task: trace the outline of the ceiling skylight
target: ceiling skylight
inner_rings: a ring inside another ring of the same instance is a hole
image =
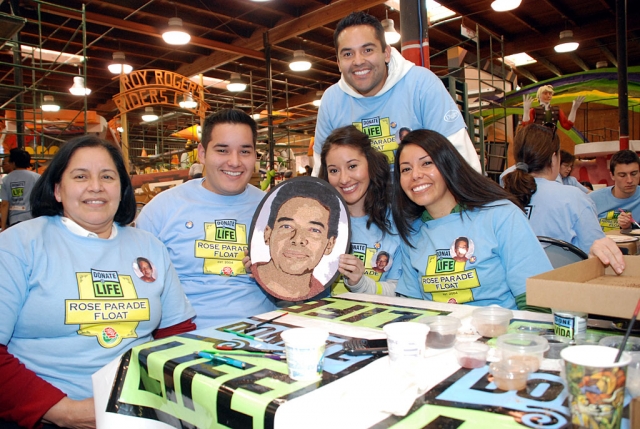
[[[505,63],[515,67],[536,63],[537,61],[531,57],[527,54],[523,52],[524,53],[519,53],[507,56],[504,57]]]

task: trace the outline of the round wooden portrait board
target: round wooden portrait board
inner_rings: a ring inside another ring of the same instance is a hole
[[[326,182],[317,178],[304,176],[287,180],[272,189],[262,200],[253,218],[250,230],[249,253],[252,262],[251,271],[259,284],[269,294],[285,301],[299,301],[311,298],[319,294],[332,285],[338,276],[339,256],[347,252],[350,240],[350,220],[346,203],[334,188]]]

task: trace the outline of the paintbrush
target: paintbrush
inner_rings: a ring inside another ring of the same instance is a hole
[[[631,215],[631,223],[637,227],[640,228],[640,223],[639,225],[634,219]],[[630,215],[630,212],[626,212],[622,209],[619,209],[620,213],[629,213]]]
[[[640,312],[640,299],[639,299],[636,307],[633,314],[626,332],[620,345],[619,351],[616,357],[614,362],[617,363],[621,357],[622,353],[625,349],[627,342],[639,312]]]
[[[277,316],[259,323],[251,327],[245,329],[244,332],[247,333],[257,329],[262,326],[273,321],[282,317],[283,317],[288,314],[288,311]]]

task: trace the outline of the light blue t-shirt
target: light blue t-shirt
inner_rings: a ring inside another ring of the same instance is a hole
[[[357,98],[347,94],[336,83],[325,91],[318,113],[314,144],[314,152],[319,154],[328,135],[337,128],[349,125],[353,125],[368,135],[373,146],[387,156],[391,165],[393,163],[395,151],[399,142],[399,132],[401,128],[434,130],[445,136],[449,136],[466,127],[457,106],[438,77],[426,68],[414,66],[388,91],[381,95]],[[470,148],[456,148],[463,154],[468,154]],[[472,156],[476,156],[474,149]]]
[[[495,304],[512,309],[516,308],[516,297],[526,292],[526,279],[530,277],[552,269],[551,264],[522,211],[509,201],[503,200],[488,205],[481,209],[467,210],[424,222],[421,218],[413,223],[414,231],[412,241],[414,248],[402,243],[402,272],[396,291],[409,297],[448,303],[463,303],[481,306]],[[468,250],[465,255],[456,255],[456,241],[461,248],[465,238]]]
[[[0,343],[7,345],[9,352],[40,377],[76,400],[93,397],[91,375],[108,363],[133,347],[152,340],[152,332],[158,328],[167,328],[192,318],[196,315],[186,298],[165,247],[149,233],[129,227],[117,227],[117,236],[111,240],[74,235],[61,221],[60,217],[44,216],[15,225],[2,234],[0,241]],[[137,264],[140,257],[149,261],[153,269],[152,280],[144,281]]]
[[[532,196],[530,204],[526,208],[526,212],[533,230],[537,236],[544,236],[563,240],[576,246],[588,254],[592,244],[595,240],[605,237],[599,225],[596,213],[592,203],[588,196],[573,186],[567,186],[542,178],[535,178],[537,189]]]
[[[369,216],[362,216],[360,217],[351,217],[351,243],[350,248],[351,254],[357,256],[363,261],[365,268],[365,275],[369,277],[376,282],[392,280],[396,280],[400,277],[401,267],[400,244],[401,240],[395,231],[393,226],[391,234],[384,234],[373,222],[368,230],[366,224]],[[337,295],[348,291],[341,276],[331,288],[331,295]],[[378,267],[378,260],[382,264],[386,257],[387,261],[385,268]]]
[[[583,192],[583,193],[588,194],[590,190],[584,186],[573,176],[570,175],[566,177],[562,177],[562,183],[565,185],[572,186],[577,188]]]
[[[18,169],[5,176],[2,180],[2,186],[0,190],[0,200],[9,202],[9,213],[7,225],[9,226],[19,222],[25,221],[32,218],[31,212],[30,199],[31,191],[37,181],[41,176],[33,171]]]
[[[199,329],[233,322],[243,318],[274,310],[275,306],[272,300],[246,272],[242,260],[248,247],[249,230],[253,216],[265,193],[250,184],[240,195],[224,196],[210,191],[202,186],[203,179],[195,179],[165,191],[154,197],[143,209],[136,220],[136,226],[152,233],[166,245],[186,293],[197,314],[195,321]]]
[[[640,187],[638,187],[633,195],[629,198],[621,199],[615,197],[612,192],[613,186],[608,187],[596,190],[587,195],[595,202],[597,214],[601,228],[605,231],[619,229],[618,218],[620,208],[626,212],[631,212],[633,219],[637,222],[640,218]]]

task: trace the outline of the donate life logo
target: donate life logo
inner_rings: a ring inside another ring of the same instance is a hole
[[[148,321],[150,317],[149,299],[139,299],[131,275],[120,275],[115,271],[90,270],[91,272],[76,273],[79,295],[79,299],[65,300],[65,325],[79,324],[78,335],[95,336],[101,346],[107,348],[114,347],[121,343],[124,338],[137,338],[136,328],[141,321]]]

